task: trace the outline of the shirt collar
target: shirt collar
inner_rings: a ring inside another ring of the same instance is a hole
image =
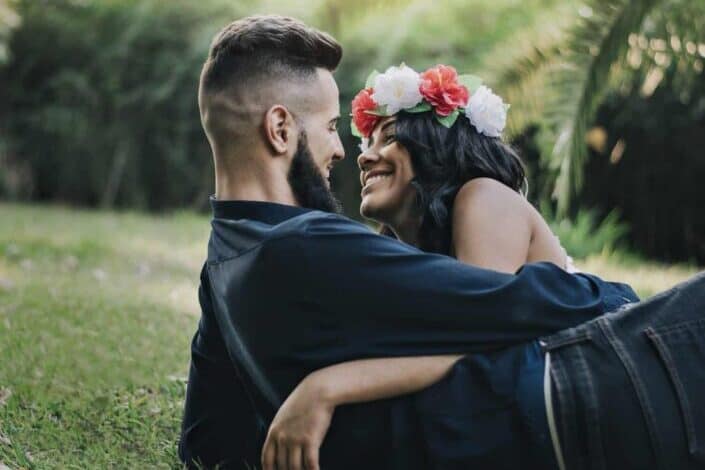
[[[310,211],[311,209],[269,202],[257,201],[233,200],[218,200],[211,196],[210,201],[213,213],[213,217],[217,219],[248,219],[260,221],[269,224],[273,225]]]

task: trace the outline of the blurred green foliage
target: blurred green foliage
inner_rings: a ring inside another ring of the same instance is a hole
[[[22,23],[9,40],[10,59],[0,70],[0,99],[3,104],[0,137],[5,143],[2,184],[6,195],[16,199],[57,200],[92,206],[156,209],[203,205],[212,187],[210,153],[200,127],[196,99],[197,79],[212,35],[231,19],[257,12],[292,14],[334,34],[345,47],[344,59],[338,72],[344,114],[348,114],[350,101],[371,68],[383,68],[403,60],[420,69],[441,62],[453,63],[460,70],[474,70],[482,56],[515,29],[532,27],[541,13],[559,3],[554,0],[529,0],[519,8],[515,0],[498,0],[489,7],[482,1],[465,2],[450,0],[434,4],[418,1],[351,2],[335,0],[304,2],[230,2],[207,0],[202,2],[143,0],[43,1],[19,0],[14,4]],[[358,206],[355,160],[357,145],[342,124],[349,159],[337,172],[336,186],[348,208]]]
[[[15,9],[15,5],[13,0],[0,0],[0,64],[6,61],[8,57],[7,42],[9,36],[12,30],[18,26],[20,22],[20,18]]]
[[[570,256],[576,259],[583,259],[593,255],[611,256],[617,249],[624,249],[625,237],[629,232],[629,226],[619,220],[619,215],[616,210],[611,212],[605,217],[601,218],[596,210],[581,209],[571,218],[558,219],[549,204],[544,203],[541,208],[543,214],[551,220],[550,226],[553,232],[561,241],[564,248]]]
[[[208,163],[208,149],[200,127],[195,90],[204,54],[223,14],[238,16],[235,12],[217,3],[196,4],[186,0],[168,2],[150,1],[122,1],[80,2],[58,0],[49,2],[21,1],[16,9],[23,22],[9,40],[11,55],[7,64],[0,71],[0,92],[3,104],[3,125],[0,133],[6,140],[8,165],[15,165],[18,180],[12,189],[17,195],[39,200],[60,200],[89,205],[125,206],[155,209],[192,204],[198,197],[205,198],[211,173]]]

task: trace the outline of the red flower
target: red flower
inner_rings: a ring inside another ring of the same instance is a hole
[[[363,137],[368,137],[380,119],[379,116],[369,113],[369,111],[374,111],[378,106],[371,96],[373,92],[373,88],[368,88],[360,91],[355,97],[352,102],[352,115],[354,124]]]
[[[447,116],[453,112],[457,107],[464,107],[468,104],[469,93],[466,87],[457,82],[458,76],[456,71],[452,66],[438,65],[421,74],[421,80],[420,91],[423,97],[435,108],[435,112],[441,116]]]

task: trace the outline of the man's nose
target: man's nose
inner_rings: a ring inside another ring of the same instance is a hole
[[[364,171],[369,165],[379,161],[380,158],[379,155],[369,149],[360,154],[357,159],[358,166],[361,171]]]
[[[333,159],[334,161],[341,160],[345,158],[345,152],[344,147],[340,138],[339,134],[336,133],[336,141],[335,150],[333,155]]]

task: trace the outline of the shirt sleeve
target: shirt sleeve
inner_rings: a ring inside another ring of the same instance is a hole
[[[490,351],[521,343],[583,322],[603,312],[600,282],[597,278],[570,274],[549,263],[527,265],[514,275],[486,270],[462,264],[446,256],[429,254],[393,239],[375,234],[365,226],[337,216],[322,216],[311,220],[304,231],[271,240],[235,259],[208,264],[221,328],[225,341],[236,356],[241,358],[246,373],[275,409],[301,379],[314,370],[333,364],[359,358],[468,353]]]
[[[227,468],[245,469],[255,467],[259,461],[259,451],[264,438],[263,431],[264,424],[258,419],[242,378],[226,350],[212,309],[207,271],[201,273],[201,284],[199,288],[199,299],[202,310],[202,316],[191,346],[192,353],[181,438],[179,446],[179,455],[189,468],[199,468],[204,465],[208,468],[217,465]]]
[[[527,264],[515,274],[500,273],[463,264],[449,257],[426,253],[393,239],[375,234],[363,226],[330,215],[310,223],[297,251],[305,258],[299,291],[307,294],[307,300],[320,314],[311,318],[312,324],[329,327],[331,336],[339,338],[338,343],[366,356],[479,352],[494,350],[521,343],[579,324],[603,313],[603,282],[594,276],[569,274],[551,263]],[[315,336],[329,331],[322,327]]]

